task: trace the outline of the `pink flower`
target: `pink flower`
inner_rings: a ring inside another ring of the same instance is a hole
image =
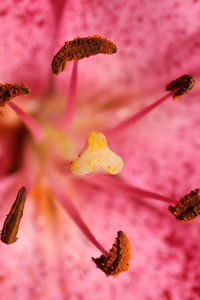
[[[200,278],[199,257],[199,220],[189,223],[180,223],[168,212],[168,204],[142,195],[133,186],[159,194],[176,201],[199,185],[199,128],[200,130],[198,87],[179,101],[168,101],[134,125],[119,133],[109,137],[110,148],[124,159],[124,169],[120,175],[121,181],[117,177],[89,176],[79,180],[66,171],[65,163],[78,155],[88,131],[95,129],[106,131],[164,95],[164,88],[166,84],[184,74],[193,74],[198,80],[200,63],[199,56],[199,21],[200,5],[198,1],[147,1],[86,1],[38,1],[10,1],[0,3],[1,26],[0,31],[0,79],[1,83],[25,81],[31,88],[30,97],[17,98],[13,101],[34,117],[45,132],[45,140],[37,144],[8,106],[2,109],[4,115],[0,120],[0,177],[0,214],[2,225],[20,186],[25,185],[29,194],[16,243],[9,245],[0,244],[0,298],[4,300],[17,299],[68,299],[72,300],[131,299],[196,300],[200,295],[199,282]],[[118,53],[111,56],[100,55],[79,61],[77,102],[73,126],[66,134],[48,127],[62,111],[71,73],[71,64],[55,78],[50,74],[52,57],[65,41],[87,35],[100,34],[117,43]],[[63,189],[74,204],[97,239],[106,249],[110,249],[117,231],[122,230],[127,233],[132,245],[132,257],[130,269],[116,278],[106,278],[90,259],[101,255],[69,216],[70,202],[52,195]]]

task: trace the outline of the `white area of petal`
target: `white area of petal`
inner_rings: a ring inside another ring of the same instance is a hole
[[[88,136],[87,141],[87,145],[83,151],[76,160],[72,162],[70,167],[73,174],[77,176],[81,176],[93,173],[105,173],[113,175],[118,174],[122,170],[123,166],[123,160],[117,155],[108,148],[106,137],[101,133],[96,131],[92,131]]]

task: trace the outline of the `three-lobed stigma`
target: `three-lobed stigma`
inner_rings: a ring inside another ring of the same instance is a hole
[[[2,84],[0,82],[0,106],[5,106],[6,103],[13,98],[17,96],[23,96],[30,93],[28,92],[30,92],[28,87],[25,83],[21,82],[23,83],[12,84],[8,83]]]
[[[98,258],[92,258],[98,268],[99,268],[107,275],[105,276],[110,276],[117,277],[120,273],[128,270],[131,257],[131,249],[129,240],[124,232],[120,231],[119,231],[112,247],[109,251],[107,256],[103,255],[102,255]]]
[[[167,92],[168,91],[172,91],[173,93],[173,99],[175,99],[187,93],[191,90],[192,90],[195,84],[195,80],[193,76],[191,75],[184,75],[175,80],[170,82],[166,87]]]
[[[52,63],[51,65],[53,74],[58,74],[64,70],[67,62],[70,61],[74,60],[78,60],[95,55],[102,53],[103,54],[113,54],[117,52],[117,48],[115,44],[109,40],[100,36],[101,35],[93,35],[95,36],[90,36],[82,38],[80,37],[75,38],[74,40],[65,42],[65,45],[57,52],[53,58]]]
[[[189,222],[196,218],[196,217],[200,215],[200,189],[194,189],[196,190],[192,191],[181,199],[177,205],[173,207],[174,206],[169,206],[169,209],[172,214],[179,220],[185,222]]]
[[[120,173],[123,167],[123,162],[122,158],[117,155],[112,151],[110,150],[108,146],[106,137],[100,132],[96,131],[93,131],[88,134],[87,141],[85,148],[82,153],[78,157],[78,158],[71,163],[70,168],[72,173],[77,176],[81,176],[93,173],[104,173],[114,175]]]

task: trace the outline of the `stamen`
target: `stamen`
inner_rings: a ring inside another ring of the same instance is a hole
[[[41,140],[43,136],[43,132],[41,128],[37,122],[20,108],[15,104],[13,102],[9,102],[11,99],[17,96],[23,96],[27,94],[29,94],[29,89],[28,87],[25,83],[21,82],[23,83],[13,84],[6,83],[4,84],[0,84],[0,106],[5,106],[6,102],[7,103],[13,111],[19,116],[21,120],[26,126],[30,131],[37,142],[41,141]]]
[[[53,74],[58,74],[63,71],[64,71],[67,61],[77,60],[99,54],[99,53],[106,54],[113,54],[117,52],[117,48],[116,45],[109,40],[100,36],[101,35],[93,35],[95,36],[90,36],[83,38],[78,37],[71,41],[67,41],[63,47],[56,53],[52,61],[52,70]]]
[[[70,126],[72,120],[74,115],[76,100],[76,93],[78,74],[78,61],[74,61],[73,66],[70,82],[69,88],[68,99],[64,113],[61,120],[58,126],[64,129]]]
[[[23,96],[27,94],[29,94],[29,90],[28,86],[25,83],[21,82],[23,83],[11,84],[7,83],[3,84],[0,84],[0,106],[5,106],[6,103],[13,98],[17,96]]]
[[[101,132],[93,131],[88,134],[87,140],[87,145],[83,151],[76,160],[71,163],[70,168],[73,174],[77,176],[82,176],[87,174],[96,173],[107,173],[113,175],[117,174],[122,171],[123,164],[123,160],[117,155],[109,149],[106,138]]]
[[[23,215],[23,213],[26,197],[26,191],[25,187],[21,187],[19,191],[18,192],[16,199],[11,208],[11,209],[4,222],[3,227],[1,234],[1,241],[6,244],[10,244],[15,242],[17,239],[17,235],[21,219]]]
[[[172,91],[173,93],[173,99],[176,99],[181,96],[187,93],[191,90],[192,90],[195,84],[195,80],[193,76],[191,75],[184,75],[175,80],[170,82],[166,87],[167,92],[168,91]]]
[[[55,195],[61,202],[64,207],[67,211],[69,215],[74,221],[91,243],[99,250],[105,255],[107,255],[107,252],[97,239],[95,237],[86,224],[79,213],[77,209],[70,199],[65,196],[65,195],[61,193],[51,185],[51,187]]]
[[[136,123],[161,104],[167,100],[172,96],[172,94],[171,92],[160,98],[152,104],[146,107],[141,111],[132,116],[127,119],[123,121],[118,125],[106,131],[106,134],[110,135],[117,134],[120,132],[124,131],[124,130],[133,125]]]
[[[162,201],[171,204],[175,202],[175,200],[174,200],[170,197],[165,196],[159,193],[140,188],[136,187],[125,182],[119,177],[108,176],[102,175],[97,175],[99,176],[94,176],[90,178],[90,183],[93,182],[103,187],[109,188],[113,188],[117,190],[121,190],[123,193],[127,193],[128,196],[130,196],[142,198],[150,198],[154,200]]]
[[[31,133],[34,138],[37,142],[40,142],[42,140],[43,136],[43,131],[39,124],[29,115],[25,112],[19,107],[14,103],[13,102],[9,102],[8,104],[13,111],[18,115],[21,120],[26,126]]]
[[[189,222],[196,218],[196,217],[200,215],[200,189],[198,188],[188,194],[182,198],[181,199],[177,205],[173,207],[174,206],[169,206],[169,209],[172,214],[179,220],[185,222]]]
[[[129,266],[129,262],[131,258],[131,252],[130,243],[127,237],[124,232],[120,231],[117,233],[117,237],[114,243],[107,256],[102,255],[98,258],[92,258],[93,262],[94,261],[98,268],[99,268],[107,275],[105,276],[110,276],[117,277],[120,273],[128,270]]]
[[[166,86],[166,90],[171,91],[171,92],[162,97],[152,104],[146,107],[141,111],[125,120],[115,127],[110,129],[105,133],[110,134],[117,134],[121,131],[123,131],[127,128],[133,125],[153,110],[172,96],[173,98],[174,99],[187,93],[194,88],[195,80],[193,76],[189,75],[184,75],[179,78],[171,82]]]

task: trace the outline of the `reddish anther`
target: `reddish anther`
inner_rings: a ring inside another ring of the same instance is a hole
[[[131,258],[131,252],[129,239],[127,237],[124,232],[120,231],[117,234],[116,240],[115,241],[107,256],[103,255],[100,256],[100,258],[92,258],[98,268],[100,268],[107,276],[111,276],[116,277],[122,272],[127,271],[129,267],[129,262]]]
[[[65,42],[65,44],[55,55],[52,61],[52,70],[53,74],[58,74],[63,71],[64,71],[67,61],[77,60],[101,53],[104,54],[113,54],[117,52],[117,48],[115,44],[109,40],[100,36],[101,35],[93,35],[95,36],[90,36],[82,38],[80,37],[75,38],[74,40]]]
[[[200,189],[194,189],[196,190],[192,191],[181,199],[177,205],[173,207],[174,206],[169,206],[169,209],[172,214],[179,220],[185,222],[189,222],[196,218],[196,217],[200,215]]]
[[[17,96],[23,96],[27,94],[29,94],[29,90],[28,86],[25,83],[21,82],[23,83],[11,84],[7,83],[3,84],[0,84],[0,106],[5,106],[6,103],[13,98]]]
[[[184,75],[175,80],[170,82],[166,87],[167,92],[168,91],[172,91],[173,93],[173,99],[175,99],[187,93],[191,90],[192,90],[195,84],[195,80],[193,76],[191,75]]]

